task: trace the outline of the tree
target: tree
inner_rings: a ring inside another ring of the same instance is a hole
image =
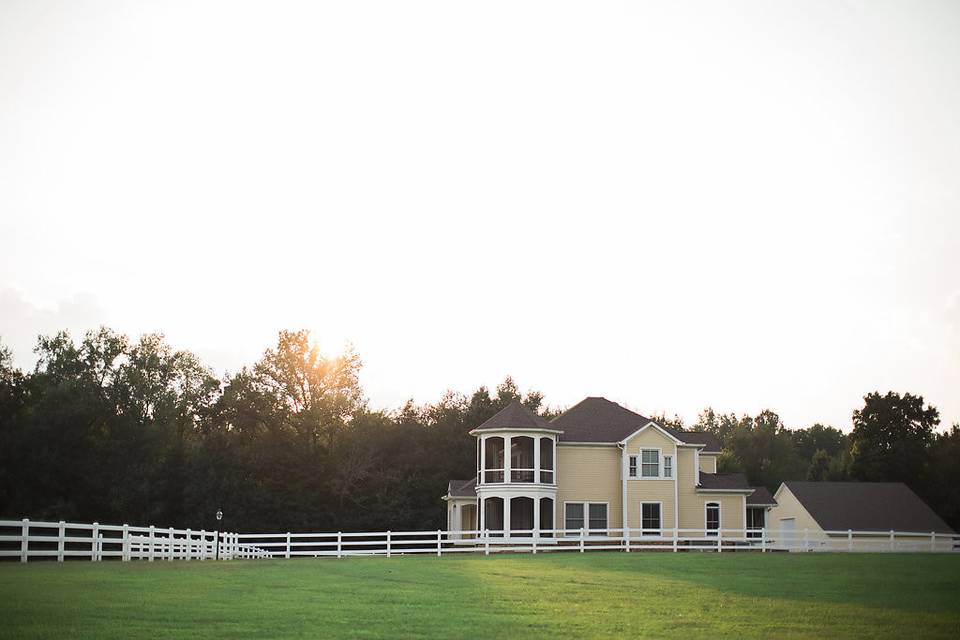
[[[949,431],[935,434],[930,450],[929,464],[924,478],[922,495],[936,512],[940,515],[956,530],[960,530],[960,424],[953,424]]]
[[[853,412],[853,430],[851,434],[851,462],[850,471],[853,478],[864,481],[902,481],[918,492],[922,487],[920,482],[928,457],[928,447],[933,442],[934,428],[939,422],[938,410],[930,405],[925,406],[922,396],[889,392],[883,396],[875,392],[864,397],[864,407]]]
[[[803,477],[805,466],[796,453],[789,431],[784,426],[777,414],[766,409],[754,418],[745,416],[739,420],[737,425],[727,437],[727,447],[736,461],[736,466],[745,471],[749,483],[754,486],[764,486],[774,492],[784,479],[795,479]],[[723,470],[730,470],[728,462]]]

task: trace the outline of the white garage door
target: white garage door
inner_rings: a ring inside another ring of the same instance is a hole
[[[786,548],[790,549],[797,546],[796,531],[796,524],[794,518],[782,518],[780,521],[780,531],[781,545]]]

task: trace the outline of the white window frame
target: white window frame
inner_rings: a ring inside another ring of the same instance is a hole
[[[704,530],[706,536],[717,536],[722,527],[722,502],[715,500],[710,500],[704,502]],[[708,510],[711,505],[716,505],[717,509],[717,529],[710,529],[708,526]]]
[[[640,449],[639,461],[640,473],[639,478],[646,480],[656,480],[662,478],[662,471],[663,457],[661,448],[645,447]],[[644,475],[644,467],[654,463],[645,463],[643,459],[643,453],[652,451],[657,453],[656,471],[658,475],[652,476]]]
[[[673,463],[674,459],[674,455],[662,455],[663,465],[663,472],[662,476],[666,479],[673,479],[674,475],[674,465]],[[671,461],[670,462],[670,466],[667,465],[667,460]],[[666,472],[669,470],[669,474]]]
[[[610,506],[608,501],[587,501],[573,500],[571,501],[564,501],[564,529],[567,536],[571,535],[567,526],[567,511],[568,505],[575,504],[583,505],[583,529],[586,535],[594,535],[593,531],[598,535],[607,535],[610,528]],[[590,524],[590,505],[604,505],[606,509],[606,526],[601,529],[591,529]]]
[[[640,506],[640,521],[641,535],[656,536],[662,536],[663,520],[664,520],[663,503],[662,501],[641,501]],[[643,507],[646,505],[658,505],[659,521],[659,527],[655,529],[644,530],[644,526]]]
[[[638,477],[638,455],[632,455],[628,457],[628,477],[634,479]]]

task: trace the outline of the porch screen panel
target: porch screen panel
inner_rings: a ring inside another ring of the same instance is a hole
[[[552,438],[540,438],[540,482],[550,484],[554,483],[554,472],[553,474],[554,464],[553,458],[554,448]]]
[[[511,482],[533,482],[535,470],[534,467],[534,438],[525,436],[512,437],[511,450]]]
[[[504,439],[498,436],[496,437],[489,437],[485,439],[485,459],[484,482],[504,482]]]
[[[554,507],[554,501],[549,498],[542,498],[540,501],[540,529],[545,531],[541,535],[548,537],[553,537],[553,532],[548,530],[553,529]]]

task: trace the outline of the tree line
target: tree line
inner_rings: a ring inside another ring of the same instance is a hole
[[[189,351],[174,350],[159,334],[147,334],[134,341],[105,327],[74,341],[67,332],[38,338],[35,369],[25,372],[15,367],[9,350],[0,345],[0,516],[215,529],[215,511],[224,511],[223,528],[248,531],[306,531],[431,529],[446,526],[441,499],[450,478],[469,478],[475,474],[475,440],[467,433],[515,399],[547,418],[557,414],[537,391],[522,392],[509,377],[492,391],[483,386],[468,394],[448,392],[436,402],[418,405],[410,401],[394,412],[371,409],[358,382],[361,360],[352,350],[332,357],[319,352],[306,331],[284,331],[256,363],[221,379]],[[788,430],[773,411],[753,417],[703,411],[694,425],[660,416],[671,427],[712,431],[722,442],[721,470],[743,470],[752,484],[775,488],[782,479],[904,480],[957,528],[960,524],[960,427],[936,434],[939,415],[918,396],[869,394],[854,415],[851,435],[823,425]]]

